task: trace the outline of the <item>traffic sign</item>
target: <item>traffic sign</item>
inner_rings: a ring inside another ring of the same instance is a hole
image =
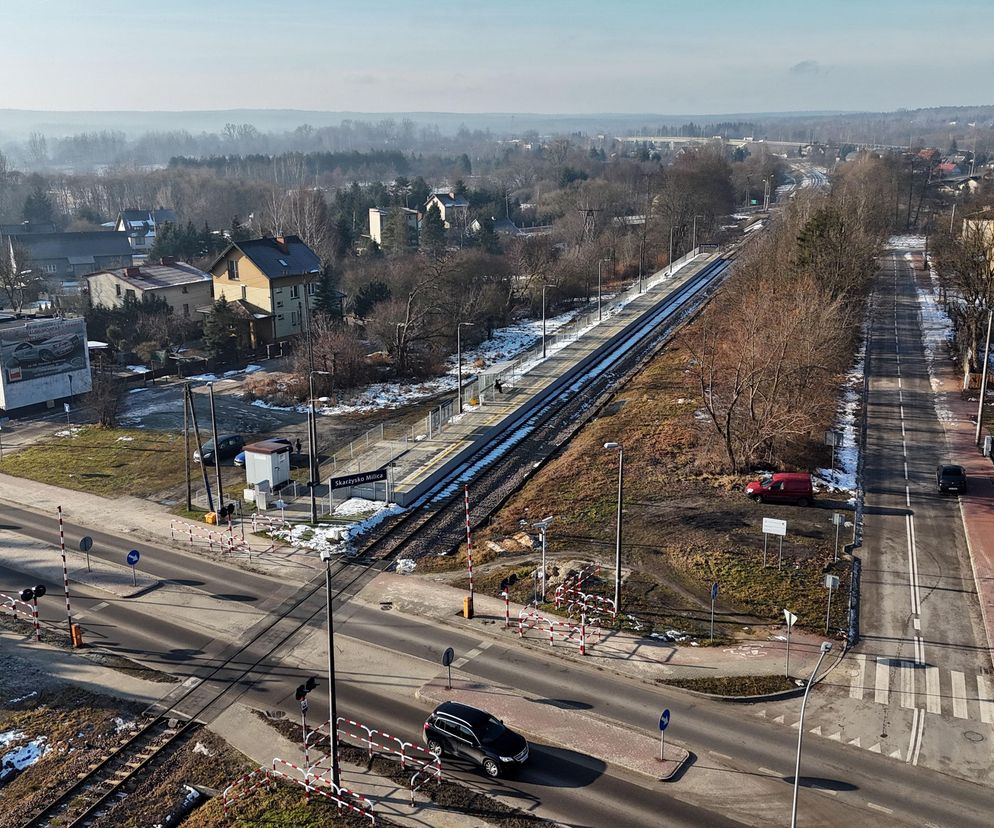
[[[765,534],[769,534],[785,536],[787,531],[787,521],[782,519],[766,518],[764,516],[763,521],[762,529]]]
[[[442,656],[442,665],[447,667],[451,665],[454,659],[454,651],[452,647],[448,647],[444,652]]]
[[[140,558],[140,554],[138,550],[131,550],[127,556],[127,561],[128,565],[134,567],[138,562]]]
[[[839,576],[828,574],[825,577],[824,584],[827,589],[832,590],[838,589],[840,582]]]
[[[787,626],[790,628],[795,624],[797,620],[797,616],[791,612],[787,609],[784,609],[783,612]]]
[[[719,586],[718,582],[714,582],[711,587],[711,600],[713,603],[716,599],[719,592]]]
[[[92,537],[88,536],[85,536],[80,539],[79,543],[79,547],[80,551],[87,552],[92,548],[93,542]]]
[[[845,514],[836,512],[833,515],[833,525],[838,526],[844,525],[845,521]]]
[[[300,708],[302,713],[306,713],[309,707],[308,702],[306,698],[305,698],[300,701]]]
[[[64,403],[64,412],[68,414],[69,412],[70,414],[70,407],[69,403]]]
[[[660,717],[659,722],[659,730],[664,731],[666,730],[670,721],[670,710],[665,708]]]

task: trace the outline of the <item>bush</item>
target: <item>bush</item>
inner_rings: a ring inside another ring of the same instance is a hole
[[[286,373],[251,374],[245,381],[245,398],[250,401],[259,400],[275,405],[284,406],[292,406],[307,401],[308,389],[307,378],[298,374]]]

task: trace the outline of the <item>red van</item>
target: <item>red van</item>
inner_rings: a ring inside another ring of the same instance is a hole
[[[747,495],[758,502],[781,503],[794,503],[799,506],[806,506],[812,501],[814,493],[810,474],[804,473],[776,473],[772,475],[767,475],[759,480],[748,483],[745,490]]]

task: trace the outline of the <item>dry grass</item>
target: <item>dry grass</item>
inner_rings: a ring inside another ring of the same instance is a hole
[[[492,595],[513,566],[487,548],[487,540],[505,543],[517,567],[521,553],[536,554],[511,542],[523,520],[531,523],[548,515],[556,516],[548,535],[549,561],[585,559],[613,566],[618,453],[602,449],[605,442],[618,440],[625,446],[624,568],[629,570],[622,593],[624,607],[658,629],[671,626],[699,634],[706,630],[711,582],[719,581],[718,621],[725,623],[724,636],[743,625],[778,621],[785,606],[798,613],[802,627],[824,626],[826,593],[823,584],[823,568],[831,562],[834,539],[830,509],[758,505],[744,497],[743,488],[749,478],[714,473],[700,421],[695,416],[699,392],[688,369],[690,354],[678,343],[669,346],[583,429],[561,455],[545,465],[474,540],[474,565],[480,567],[480,588]],[[763,536],[760,529],[763,516],[786,518],[788,525],[783,569],[777,570],[776,539],[771,539],[770,567],[762,566]],[[466,566],[464,546],[455,557],[419,561],[419,568],[431,571],[458,570]],[[843,589],[833,602],[833,625],[843,625],[849,570],[840,563]],[[609,595],[613,589],[607,584],[596,592]],[[608,583],[614,576],[607,567],[602,573]]]
[[[710,694],[724,696],[754,696],[780,692],[798,688],[793,680],[778,674],[763,676],[733,676],[679,679],[670,680],[658,683]]]
[[[165,489],[180,487],[185,479],[184,446],[182,435],[168,432],[88,426],[73,430],[73,436],[54,436],[14,453],[5,454],[0,469],[4,473],[70,489],[112,497],[130,495],[138,497],[148,497]]]

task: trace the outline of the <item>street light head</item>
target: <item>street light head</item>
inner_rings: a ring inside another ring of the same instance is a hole
[[[331,561],[333,557],[333,553],[329,550],[322,550],[320,553],[320,559],[325,562]]]
[[[608,442],[604,443],[603,448],[609,450],[621,449],[620,443],[611,441],[613,442]]]
[[[541,529],[546,529],[554,520],[554,516],[549,516],[533,523],[533,527]]]
[[[821,653],[827,653],[832,650],[832,643],[827,641],[821,643]]]

